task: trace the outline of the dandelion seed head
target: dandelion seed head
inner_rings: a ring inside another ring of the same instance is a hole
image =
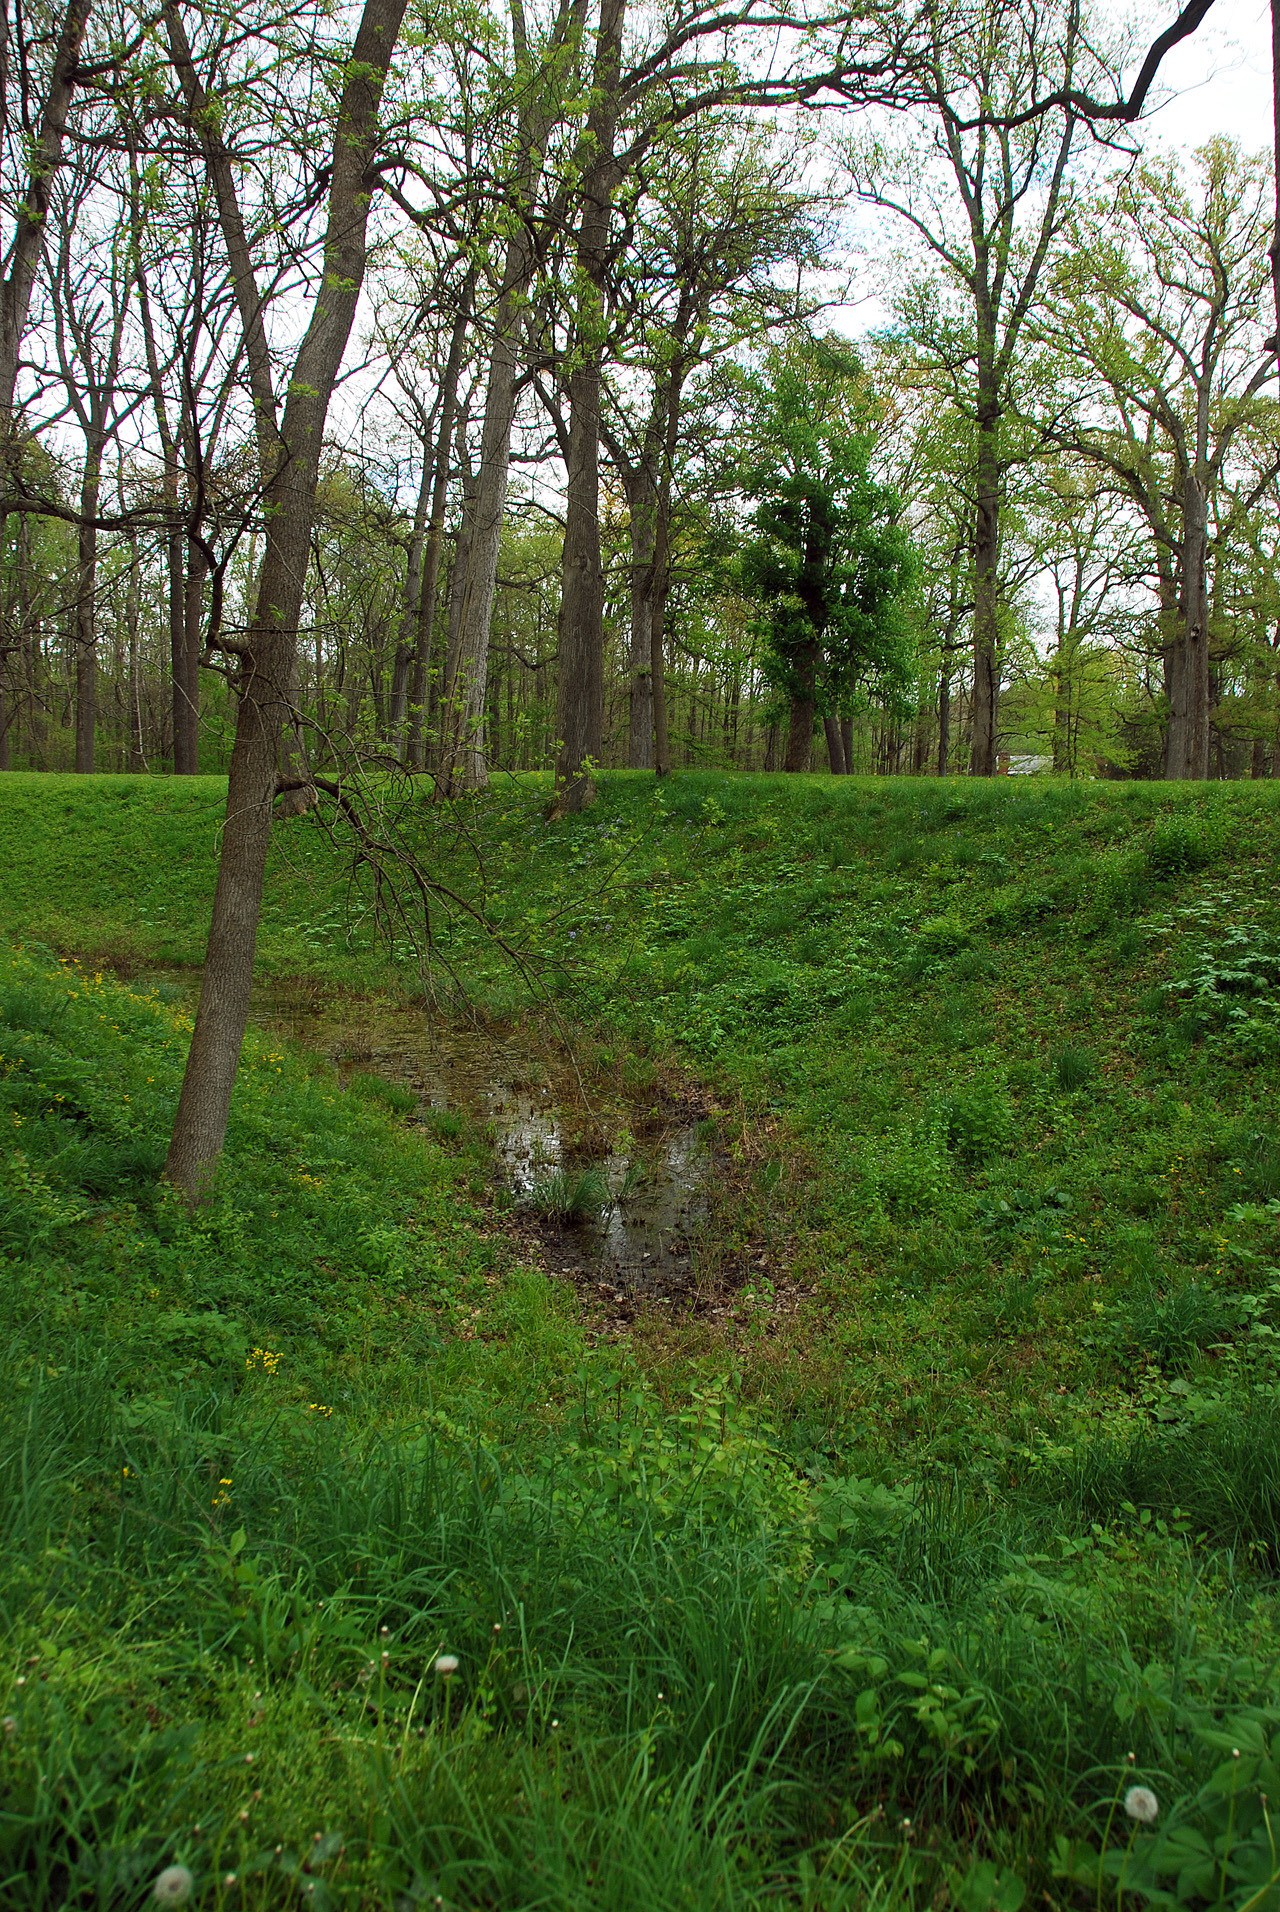
[[[166,1906],[183,1904],[190,1898],[194,1885],[193,1875],[187,1867],[180,1865],[173,1865],[166,1868],[159,1874],[154,1882],[152,1896],[157,1903]]]
[[[456,1655],[448,1654],[441,1654],[436,1657],[434,1664],[434,1670],[437,1675],[446,1679],[452,1676],[458,1669],[459,1661]]]
[[[1125,1792],[1123,1804],[1125,1813],[1131,1818],[1143,1824],[1153,1824],[1158,1817],[1159,1807],[1157,1797],[1149,1788],[1142,1786],[1132,1786]]]

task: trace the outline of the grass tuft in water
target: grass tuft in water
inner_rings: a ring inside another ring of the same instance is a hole
[[[598,1167],[579,1170],[558,1170],[537,1180],[523,1197],[521,1207],[550,1219],[580,1221],[596,1218],[610,1201],[610,1192],[605,1174]]]

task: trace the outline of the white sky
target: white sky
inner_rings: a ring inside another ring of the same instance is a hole
[[[1215,0],[1209,16],[1195,34],[1165,58],[1158,79],[1171,97],[1143,122],[1143,141],[1192,150],[1216,134],[1229,135],[1251,152],[1271,145],[1270,17],[1267,0]],[[1176,14],[1176,6],[1167,1],[1158,9],[1148,41]]]

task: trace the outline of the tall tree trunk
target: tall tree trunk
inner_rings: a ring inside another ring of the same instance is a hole
[[[628,763],[632,769],[651,769],[654,765],[653,602],[652,595],[656,531],[657,493],[651,469],[643,460],[628,481],[631,558],[630,589],[630,644],[629,667],[630,693]]]
[[[945,646],[942,655],[939,682],[938,718],[939,724],[938,763],[937,774],[941,777],[949,775],[949,766],[951,731],[951,655]]]
[[[1269,251],[1272,269],[1272,284],[1275,321],[1274,345],[1277,351],[1277,373],[1280,374],[1280,0],[1271,0],[1273,137],[1272,167],[1276,207],[1272,241]]]
[[[466,570],[463,579],[454,667],[448,674],[441,706],[438,790],[445,795],[484,787],[487,781],[483,738],[489,646],[510,460],[510,445],[521,349],[526,323],[526,297],[537,260],[530,216],[517,224],[506,250],[502,282],[496,307]],[[542,170],[544,145],[561,113],[561,89],[551,85],[546,69],[539,74],[525,71],[527,108],[519,131],[520,171],[509,195],[510,203],[529,214]],[[551,37],[552,52],[558,61],[579,42],[587,0],[562,0]],[[512,18],[525,67],[523,9],[515,5]]]
[[[417,597],[413,606],[414,624],[412,668],[409,684],[410,725],[406,758],[412,771],[422,772],[426,759],[425,725],[429,701],[429,671],[451,466],[451,443],[457,415],[457,395],[467,331],[471,320],[476,274],[473,267],[464,280],[442,381],[429,518]]]
[[[765,748],[762,768],[766,772],[773,772],[776,768],[776,755],[778,731],[778,725],[774,722],[770,722],[765,728]]]
[[[665,650],[666,609],[669,592],[669,570],[660,514],[659,545],[662,566],[658,569],[658,555],[655,551],[656,581],[652,599],[651,618],[651,675],[654,721],[654,751],[653,766],[658,779],[666,778],[671,770]]]
[[[173,735],[173,768],[176,775],[195,774],[198,766],[193,740],[197,732],[187,717],[192,688],[192,673],[188,663],[186,589],[184,570],[185,537],[180,506],[181,477],[178,442],[171,429],[153,323],[147,276],[142,253],[144,218],[140,202],[141,180],[135,152],[129,144],[130,222],[134,272],[150,389],[164,465],[163,484],[167,510],[166,549],[167,595]],[[198,656],[195,671],[198,678]]]
[[[1054,704],[1054,724],[1052,748],[1052,769],[1057,774],[1075,775],[1071,720],[1076,649],[1073,632],[1064,629],[1059,636],[1055,663]]]
[[[129,579],[126,596],[127,672],[129,740],[126,759],[127,767],[132,773],[146,769],[142,725],[139,631],[141,616],[142,578],[136,537],[130,537]]]
[[[394,754],[400,756],[405,748],[405,730],[408,706],[410,673],[415,651],[421,593],[423,553],[433,474],[433,463],[424,439],[422,471],[406,562],[406,570],[399,625],[387,705],[386,738]]]
[[[617,171],[614,152],[619,106],[619,85],[626,0],[601,0],[585,145],[590,158],[583,181],[576,259],[580,289],[576,330],[576,360],[569,381],[570,410],[565,539],[563,544],[557,712],[556,808],[574,811],[594,798],[592,767],[599,764],[603,743],[603,635],[604,583],[599,521],[600,403],[609,233]]]
[[[839,721],[835,715],[823,715],[824,734],[827,748],[830,772],[835,775],[845,775],[847,767]]]
[[[787,740],[783,767],[786,772],[805,772],[810,770],[816,710],[816,677],[820,648],[816,639],[796,648],[794,660],[798,689],[791,702]]]
[[[254,615],[239,654],[239,702],[217,881],[198,1011],[165,1171],[193,1203],[207,1194],[223,1142],[248,1011],[273,803],[279,789],[279,756],[292,738],[298,622],[309,559],[325,418],[354,319],[365,271],[370,195],[368,172],[376,147],[381,89],[398,36],[407,0],[366,0],[337,108],[321,283],[292,372],[280,433],[283,453],[264,496],[265,546]]]
[[[562,588],[558,643],[556,805],[560,811],[576,810],[595,798],[593,770],[600,762],[603,734],[603,575],[598,516],[599,410],[600,366],[596,363],[575,369],[570,386],[571,417],[566,526],[562,566]]]
[[[99,431],[88,440],[80,494],[81,518],[77,534],[78,553],[75,616],[75,772],[90,775],[95,769],[95,745],[97,714],[97,628],[96,605],[97,563],[97,529],[92,521],[97,515],[105,434]]]
[[[187,561],[183,595],[182,638],[179,675],[174,677],[175,760],[179,731],[182,738],[183,774],[196,775],[199,769],[199,662],[202,650],[203,626],[203,595],[209,567],[204,551],[193,541],[187,540]]]
[[[1202,780],[1209,775],[1209,654],[1206,573],[1207,542],[1205,493],[1194,467],[1186,472],[1183,493],[1182,592],[1181,615],[1169,656],[1169,716],[1166,737],[1164,771],[1166,778]]]
[[[172,515],[166,534],[167,605],[170,646],[170,681],[173,729],[173,767],[176,775],[193,774],[195,768],[186,758],[187,735],[183,721],[186,701],[186,618],[185,611],[184,536],[178,517],[177,487],[175,480],[169,504]]]
[[[471,561],[471,545],[480,479],[479,468],[463,470],[454,556],[450,573],[444,668],[441,692],[436,711],[437,726],[441,739],[441,760],[444,756],[445,716],[451,691],[456,679],[466,605],[466,587]]]
[[[983,393],[979,398],[976,503],[974,538],[974,683],[972,705],[972,744],[970,770],[972,775],[993,776],[997,768],[1000,680],[1001,675],[998,571],[1000,536],[999,513],[1000,504],[999,409],[994,397]]]
[[[488,657],[509,467],[521,338],[525,322],[524,296],[533,261],[528,235],[522,229],[508,246],[489,368],[479,461],[460,605],[455,659],[447,677],[440,713],[439,789],[445,796],[484,787],[487,782],[483,729],[487,695]]]

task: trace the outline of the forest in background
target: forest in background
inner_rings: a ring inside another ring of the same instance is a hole
[[[315,510],[290,563],[301,589],[290,701],[299,762],[394,758],[456,792],[501,769],[615,764],[927,773],[1034,765],[1073,775],[1274,776],[1280,768],[1280,643],[1271,160],[1218,139],[1186,161],[1151,151],[1113,113],[1139,46],[1073,8],[978,0],[936,13],[606,4],[425,6],[405,15],[362,178],[369,208],[349,327],[319,412]],[[75,0],[14,15],[0,47],[5,195],[12,224],[4,297],[0,403],[9,414],[0,574],[0,768],[225,770],[271,524],[309,312],[321,312],[351,18],[315,8],[99,10]],[[881,315],[855,347],[838,334],[867,299]]]

